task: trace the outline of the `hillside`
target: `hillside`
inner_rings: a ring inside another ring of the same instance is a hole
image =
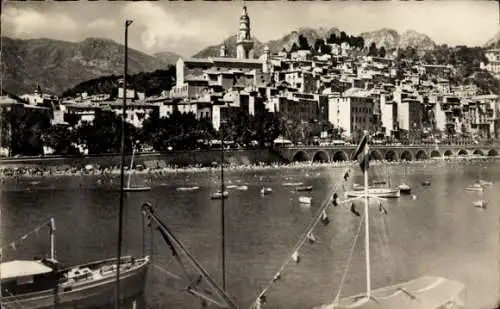
[[[103,76],[123,73],[123,45],[110,40],[92,38],[76,43],[47,39],[40,39],[20,40],[3,37],[4,88],[10,92],[20,94],[33,92],[38,82],[43,90],[57,94],[81,82]],[[132,74],[166,68],[168,64],[163,60],[129,48],[128,70]]]
[[[500,48],[500,31],[496,33],[494,37],[493,37],[484,44],[484,48],[488,49],[491,48]]]
[[[143,72],[136,74],[127,76],[127,84],[131,85],[132,88],[139,92],[144,92],[147,96],[160,95],[163,90],[170,90],[175,82],[175,66],[170,65],[164,70],[156,70],[152,72]],[[119,85],[118,81],[123,78],[123,75],[108,75],[82,82],[71,88],[63,92],[63,97],[75,97],[78,93],[86,92],[90,95],[95,94],[111,94],[114,98],[117,94]]]
[[[412,30],[406,31],[402,34],[399,34],[396,30],[384,28],[379,30],[368,32],[364,32],[359,35],[363,38],[365,42],[365,46],[369,46],[373,41],[379,49],[382,45],[386,50],[393,50],[397,48],[402,48],[413,47],[417,49],[431,50],[435,48],[436,46],[435,42],[426,35],[417,32]]]
[[[161,52],[153,54],[154,57],[167,64],[175,65],[175,64],[179,58],[183,57],[175,53],[167,51],[164,52]]]

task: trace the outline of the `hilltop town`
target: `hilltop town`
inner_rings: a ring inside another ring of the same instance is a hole
[[[221,134],[227,144],[236,147],[267,147],[279,137],[281,142],[292,144],[309,144],[356,143],[364,130],[371,131],[379,143],[439,143],[460,140],[476,141],[497,139],[500,133],[500,100],[496,92],[500,70],[500,50],[460,47],[452,53],[445,46],[432,51],[412,48],[390,50],[371,44],[366,47],[362,38],[343,33],[316,40],[313,45],[303,37],[289,49],[274,53],[266,45],[257,59],[247,8],[243,7],[238,26],[235,51],[229,51],[225,44],[221,45],[218,56],[203,58],[179,58],[174,69],[155,74],[176,74],[159,79],[154,96],[138,90],[130,79],[124,88],[122,79],[115,92],[95,93],[82,92],[61,97],[44,94],[41,85],[31,94],[1,98],[2,114],[1,143],[3,155],[75,154],[118,152],[120,148],[119,133],[123,97],[127,97],[128,149],[138,144],[142,150],[157,151],[204,148],[220,144]],[[445,64],[436,64],[440,52]]]

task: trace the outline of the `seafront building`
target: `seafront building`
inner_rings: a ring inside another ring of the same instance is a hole
[[[237,110],[253,115],[260,103],[271,113],[279,113],[281,118],[297,124],[328,122],[343,133],[343,139],[349,139],[365,129],[389,138],[405,136],[411,139],[423,138],[424,134],[443,137],[457,135],[481,138],[498,138],[500,134],[500,98],[496,95],[481,93],[476,85],[453,85],[450,78],[457,72],[451,65],[431,65],[421,62],[409,62],[406,68],[397,68],[395,58],[399,51],[390,52],[384,57],[366,56],[363,51],[345,42],[341,44],[329,44],[330,51],[296,50],[292,52],[284,51],[273,51],[267,46],[257,46],[251,37],[251,20],[245,5],[238,22],[235,51],[230,51],[225,43],[220,46],[218,54],[203,58],[179,58],[176,64],[176,84],[170,89],[166,89],[160,96],[148,97],[130,88],[126,91],[129,102],[126,120],[137,127],[141,127],[143,121],[153,113],[157,113],[160,117],[167,117],[177,110],[183,113],[193,113],[196,117],[210,120],[214,128],[218,131],[221,122]],[[34,93],[20,96],[25,102],[23,106],[44,106],[53,110],[52,123],[66,123],[67,114],[75,115],[80,122],[93,120],[97,111],[104,109],[121,115],[121,99],[125,92],[121,87],[115,100],[108,94],[81,94],[77,97],[57,99],[43,94],[39,86]],[[482,68],[496,74],[500,72],[500,50],[490,50],[485,53],[490,62]]]

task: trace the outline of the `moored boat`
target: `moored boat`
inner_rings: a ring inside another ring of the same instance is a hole
[[[405,194],[411,194],[411,187],[405,183],[402,183],[402,184],[398,186],[398,187],[400,191],[400,193]]]
[[[219,190],[218,192],[216,192],[211,195],[211,199],[223,199],[221,198],[227,199],[229,194],[228,191],[224,191],[222,194]]]
[[[312,191],[313,187],[314,186],[310,185],[308,186],[300,186],[296,188],[296,191],[301,192],[303,192]]]
[[[368,188],[368,194],[372,196],[380,197],[385,198],[399,198],[400,196],[400,192],[399,188]],[[365,194],[363,190],[352,190],[350,191],[346,191],[345,193],[345,197],[361,197]]]
[[[82,307],[86,308],[93,307],[97,308],[114,303],[114,292],[116,280],[116,258],[70,267],[59,271],[57,262],[53,260],[17,260],[1,263],[1,269],[2,308],[29,308],[33,309],[50,308],[69,308]],[[144,293],[146,275],[149,263],[149,257],[135,259],[128,256],[120,258],[120,282],[122,289],[122,299],[129,299]]]
[[[264,194],[263,195],[272,193],[272,188],[264,187],[263,187],[260,192],[262,193],[260,194]]]
[[[311,204],[312,200],[312,198],[311,197],[303,196],[299,196],[299,198],[298,199],[300,204],[309,205]]]
[[[485,191],[484,190],[483,186],[479,183],[475,183],[475,184],[470,185],[465,188],[465,190],[470,191],[481,192]]]

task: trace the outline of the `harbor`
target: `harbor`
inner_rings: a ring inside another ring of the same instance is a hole
[[[373,166],[382,176],[389,172],[393,184],[405,182],[412,187],[412,195],[388,200],[383,203],[389,214],[381,216],[378,211],[372,211],[371,225],[372,285],[374,289],[427,275],[442,276],[463,283],[466,287],[466,308],[493,308],[497,300],[498,237],[497,232],[498,216],[500,171],[495,160],[484,161],[417,163],[408,166],[406,180],[402,165]],[[324,166],[225,172],[226,186],[248,186],[247,191],[229,187],[226,203],[226,248],[227,292],[241,309],[250,307],[257,296],[292,252],[294,245],[332,188],[341,183],[345,167]],[[2,220],[2,243],[8,247],[2,252],[6,260],[42,256],[49,248],[47,236],[41,234],[23,241],[14,248],[7,246],[11,241],[19,239],[34,226],[53,216],[58,224],[57,255],[63,265],[74,265],[115,256],[117,204],[119,177],[88,176],[48,177],[32,183],[26,179],[4,181],[1,195],[2,215],[10,220]],[[152,191],[126,193],[124,209],[123,255],[140,255],[143,250],[141,204],[150,202],[161,218],[218,283],[221,279],[220,262],[220,200],[211,200],[210,195],[220,189],[219,170],[202,173],[172,173],[164,175],[137,174],[134,181],[148,183]],[[305,243],[300,252],[301,262],[287,265],[266,293],[266,308],[313,308],[331,302],[337,293],[352,243],[361,218],[353,215],[346,204],[327,210],[330,223],[325,226],[319,224],[314,230],[315,244]],[[200,300],[184,291],[188,283],[170,251],[158,233],[153,233],[152,243],[146,233],[146,252],[151,254],[151,264],[148,271],[144,296],[145,308],[189,308],[199,306]],[[364,292],[364,251],[360,240],[356,246],[349,270],[341,293],[344,297]],[[478,178],[478,169],[482,169],[481,178],[492,182],[492,187],[481,193],[481,198],[489,201],[487,210],[473,207],[480,193],[463,190]],[[300,192],[285,183],[314,187],[310,192]],[[351,183],[363,183],[362,173],[353,171]],[[311,196],[311,205],[299,204],[299,196]],[[178,187],[200,187],[196,190],[178,191]],[[273,189],[271,194],[261,195],[262,187]],[[430,181],[431,185],[423,186],[424,181]]]

